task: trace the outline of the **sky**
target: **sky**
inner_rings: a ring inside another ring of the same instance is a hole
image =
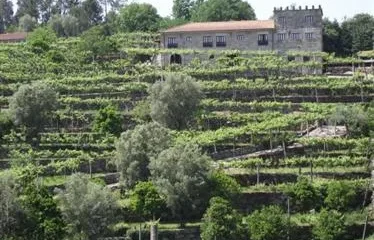
[[[289,6],[294,3],[298,6],[302,6],[304,8],[308,5],[310,9],[312,5],[316,6],[321,5],[324,13],[324,17],[327,17],[331,19],[336,19],[340,22],[346,17],[351,17],[358,13],[369,13],[374,15],[374,0],[244,0],[249,2],[254,9],[257,17],[257,19],[264,20],[269,19],[272,13],[274,7],[284,7]],[[149,3],[156,7],[160,15],[164,17],[171,15],[172,9],[173,0],[129,0],[129,2],[137,2],[139,3],[144,2]]]

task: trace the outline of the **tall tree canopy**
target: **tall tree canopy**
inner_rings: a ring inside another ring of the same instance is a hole
[[[13,5],[12,1],[8,0],[0,0],[0,34],[5,32],[4,31],[12,25],[13,21]]]
[[[323,20],[323,51],[330,53],[335,53],[338,55],[342,55],[345,53],[344,52],[341,39],[342,35],[342,30],[337,20],[331,21],[327,18],[326,18],[324,19]]]
[[[344,34],[342,38],[347,40],[349,45],[349,40],[351,40],[351,52],[354,53],[359,52],[357,51],[371,50],[373,49],[374,17],[369,14],[357,14],[352,18],[347,20],[342,23],[342,28],[346,35],[351,35],[351,37],[345,38]]]
[[[194,1],[190,0],[174,0],[173,3],[173,7],[172,9],[174,18],[190,20],[191,16],[191,10],[194,4]]]
[[[120,9],[118,20],[118,26],[120,31],[127,32],[137,32],[135,31],[144,32],[148,32],[157,31],[159,26],[159,22],[161,18],[157,12],[156,8],[149,4],[143,3],[142,4],[138,3],[132,3]]]
[[[195,10],[192,15],[192,21],[219,21],[240,20],[252,20],[256,19],[256,16],[254,10],[248,2],[241,0],[206,0],[197,7],[196,6]]]

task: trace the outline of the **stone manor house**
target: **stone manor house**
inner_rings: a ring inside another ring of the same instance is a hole
[[[274,8],[273,20],[237,21],[215,22],[201,22],[191,23],[171,28],[161,32],[161,48],[168,48],[206,50],[214,49],[217,50],[268,50],[277,51],[281,53],[292,50],[297,51],[317,51],[319,52],[323,50],[322,28],[322,22],[323,12],[321,6],[317,8],[313,6],[309,9],[307,5],[305,8],[300,7]],[[187,64],[196,56],[175,54],[166,54],[161,57],[162,65],[166,65],[174,63],[183,64]],[[199,58],[207,58],[202,60],[207,60],[215,56],[199,56]],[[308,61],[307,57],[301,60]]]

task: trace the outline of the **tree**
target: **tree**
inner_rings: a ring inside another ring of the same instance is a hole
[[[149,4],[143,3],[142,4],[136,3],[132,3],[127,5],[120,10],[118,18],[118,22],[119,30],[125,32],[153,32],[158,30],[159,22],[161,18],[158,14],[156,8]]]
[[[212,197],[220,197],[227,200],[232,201],[234,201],[241,191],[241,187],[240,186],[235,179],[220,171],[214,171],[209,177],[209,183],[210,187],[208,188],[212,190],[211,196],[212,194]]]
[[[167,206],[171,209],[174,216],[179,218],[181,223],[182,223],[191,216],[199,216],[205,207],[207,194],[207,183],[209,174],[211,170],[210,161],[212,160],[207,156],[202,154],[198,146],[190,143],[184,145],[180,145],[164,150],[156,157],[151,160],[149,167],[151,174],[151,178],[160,194],[165,197]]]
[[[192,15],[192,20],[197,22],[212,21],[218,21],[241,20],[255,20],[256,18],[255,12],[249,3],[242,0],[208,0],[203,2],[200,6],[196,8]]]
[[[312,209],[317,207],[319,202],[319,196],[317,191],[314,187],[308,180],[308,179],[304,177],[300,177],[295,185],[288,190],[287,195],[292,198],[291,199],[292,202],[295,207],[296,210],[301,211],[308,211]]]
[[[79,236],[84,239],[97,239],[104,236],[108,231],[108,226],[116,221],[115,214],[117,210],[117,205],[116,200],[109,189],[91,182],[87,177],[82,174],[75,174],[70,176],[65,184],[65,190],[61,190],[58,194],[58,200],[64,219],[68,225],[69,233],[73,236]]]
[[[19,19],[19,27],[21,31],[27,32],[31,32],[37,25],[37,20],[29,15],[27,14],[23,16]]]
[[[177,74],[167,75],[165,81],[161,82],[156,82],[150,89],[150,94],[149,99],[151,103],[151,116],[153,120],[168,128],[180,130],[186,128],[193,118],[203,94],[202,93],[199,85],[189,76]]]
[[[0,34],[4,33],[12,24],[14,20],[13,17],[13,5],[12,1],[6,0],[0,0]]]
[[[20,218],[19,217],[21,212],[22,212],[20,204],[17,198],[18,197],[17,188],[15,177],[12,172],[8,170],[0,173],[0,236],[7,237],[11,238],[11,237],[16,235],[19,231]]]
[[[58,105],[56,92],[44,83],[38,82],[30,85],[22,85],[18,90],[11,98],[9,104],[9,110],[15,125],[19,125],[27,127],[27,135],[28,139],[36,137],[39,132],[44,129],[44,125],[49,122],[49,119],[51,119],[52,111],[56,110]]]
[[[35,20],[36,22],[39,18],[39,8],[40,0],[17,0],[17,8],[16,17],[19,18],[26,15],[30,16],[30,18]]]
[[[75,7],[70,10],[69,13],[71,15],[78,19],[79,23],[79,31],[81,32],[85,31],[89,29],[93,26],[95,26],[101,23],[103,19],[102,14],[103,10],[98,0],[85,0]]]
[[[284,214],[283,210],[277,206],[269,206],[259,210],[257,210],[250,215],[247,220],[249,226],[250,238],[252,240],[283,240],[287,239],[287,230],[289,227],[288,221]]]
[[[313,227],[313,234],[317,240],[336,240],[341,239],[342,236],[344,236],[345,229],[344,222],[344,215],[341,214],[335,211],[328,211],[324,209],[319,213],[316,223]]]
[[[340,211],[344,211],[348,209],[352,203],[355,198],[356,194],[356,193],[353,186],[343,181],[333,181],[327,185],[327,195],[325,199],[325,203],[328,208]]]
[[[206,211],[202,220],[201,231],[201,240],[214,240],[218,239],[233,240],[237,240],[246,239],[246,232],[245,228],[242,223],[242,219],[240,215],[234,210],[228,201],[222,198],[216,197],[210,200],[209,208]]]
[[[177,19],[181,19],[190,20],[191,16],[191,10],[193,6],[194,1],[190,0],[173,0],[173,6],[172,10],[173,14],[173,17]]]
[[[55,33],[49,28],[37,28],[31,33],[27,36],[27,42],[28,46],[30,46],[31,50],[36,53],[43,53],[48,51],[51,47],[51,45],[57,41],[57,37]]]
[[[170,146],[171,142],[171,138],[168,130],[164,128],[160,125],[155,123],[148,123],[150,124],[136,126],[133,130],[129,130],[123,133],[115,144],[116,150],[115,164],[126,187],[131,188],[138,182],[143,181],[147,181],[150,175],[148,167],[151,158],[157,157],[159,153]]]
[[[339,56],[344,55],[344,50],[342,44],[341,37],[342,39],[342,30],[336,18],[333,22],[328,19],[329,18],[324,18],[323,21],[323,48],[324,52],[333,53],[337,53],[335,54]]]
[[[93,131],[101,133],[109,133],[114,135],[119,136],[122,131],[122,123],[123,119],[121,115],[114,106],[110,105],[109,105],[104,108],[100,109],[96,115],[93,125]]]
[[[165,210],[166,206],[165,200],[159,195],[156,188],[152,182],[139,182],[131,192],[130,199],[130,205],[132,210],[143,217],[148,219],[153,218],[153,220],[160,217]]]

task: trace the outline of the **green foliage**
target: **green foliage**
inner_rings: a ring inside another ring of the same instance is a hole
[[[54,44],[57,40],[56,34],[49,28],[37,28],[31,33],[27,36],[27,42],[28,46],[30,46],[31,50],[36,53],[41,53],[46,52],[50,49],[52,44]]]
[[[2,141],[2,137],[10,133],[10,132],[13,127],[13,123],[11,118],[7,112],[0,111],[0,142]]]
[[[200,22],[209,21],[219,21],[240,20],[253,20],[257,18],[254,11],[250,4],[245,1],[239,0],[207,0],[200,5],[195,8],[192,16],[192,20]]]
[[[97,112],[97,113],[93,123],[93,127],[92,130],[96,132],[103,133],[109,133],[114,135],[119,136],[122,131],[122,123],[123,119],[121,115],[115,107],[111,105],[106,106],[108,107],[102,108]]]
[[[324,52],[332,53],[336,53],[338,55],[342,55],[345,53],[344,52],[341,39],[342,35],[342,30],[337,20],[331,21],[327,18],[323,19],[323,48]]]
[[[108,231],[108,227],[115,222],[115,215],[118,206],[116,200],[108,188],[95,184],[82,174],[74,174],[66,180],[65,190],[61,190],[58,194],[59,205],[68,227],[70,238],[73,236],[85,239],[96,239],[105,236]]]
[[[57,96],[56,92],[47,85],[41,82],[37,82],[30,85],[22,85],[18,90],[12,97],[9,104],[9,111],[12,118],[15,124],[27,127],[28,131],[27,133],[28,137],[34,137],[43,129],[45,124],[48,123],[51,118],[52,111],[54,111],[57,107]]]
[[[327,208],[336,210],[341,211],[346,211],[351,205],[355,198],[356,194],[356,192],[353,186],[343,181],[333,181],[327,185],[327,195],[325,199],[325,203],[327,207]]]
[[[183,145],[179,145],[162,151],[156,158],[152,158],[149,167],[153,181],[159,193],[165,197],[167,206],[172,210],[173,215],[179,218],[182,224],[190,216],[194,214],[199,214],[206,204],[207,186],[208,177],[211,169],[210,162],[210,158],[202,153],[198,146],[190,143]]]
[[[148,164],[151,158],[157,157],[160,152],[170,146],[171,142],[171,137],[168,130],[156,123],[148,123],[150,124],[136,126],[133,130],[129,130],[123,133],[115,144],[116,148],[116,153],[115,164],[121,175],[121,179],[126,187],[130,188],[139,182],[148,180],[149,174]]]
[[[119,13],[118,22],[118,26],[120,31],[127,32],[153,32],[158,30],[158,23],[161,18],[158,14],[156,8],[149,4],[145,3],[131,3],[122,8]]]
[[[194,1],[192,0],[173,0],[173,9],[172,7],[173,17],[176,19],[181,19],[190,20],[191,16],[191,11],[194,4]]]
[[[342,28],[346,35],[347,36],[342,37],[349,41],[348,44],[351,43],[351,49],[349,49],[351,53],[357,53],[358,51],[371,50],[373,49],[373,39],[374,31],[372,26],[374,25],[374,17],[369,14],[357,14],[352,18],[348,19],[342,23]]]
[[[288,221],[283,211],[280,207],[276,206],[269,206],[254,212],[247,218],[247,222],[249,227],[250,237],[251,240],[283,240],[287,239],[287,230],[289,227]]]
[[[160,197],[159,193],[158,193],[156,188],[152,182],[139,182],[131,192],[130,199],[130,205],[132,210],[143,217],[148,219],[153,218],[153,220],[160,217],[162,213],[166,208],[166,204],[164,199]]]
[[[240,186],[235,179],[220,171],[214,171],[209,177],[209,182],[210,186],[209,189],[211,189],[212,193],[211,193],[213,197],[220,197],[227,200],[231,201],[235,201],[237,196],[238,196],[241,191],[241,187]]]
[[[319,213],[319,215],[314,226],[313,227],[313,234],[317,240],[336,240],[341,239],[342,236],[344,236],[345,229],[344,222],[344,215],[341,214],[335,211],[328,211],[324,209]]]
[[[247,239],[246,235],[247,235],[246,229],[243,225],[241,216],[234,210],[230,204],[230,202],[222,198],[216,197],[210,200],[210,206],[206,211],[202,220],[201,231],[201,236],[202,240],[214,240],[218,239],[233,240],[240,240]]]
[[[175,74],[173,75],[167,75],[165,81],[156,83],[151,87],[149,99],[151,103],[151,116],[153,120],[168,128],[180,130],[186,128],[190,123],[194,116],[201,98],[202,98],[202,93],[199,86],[190,76]]]
[[[146,123],[151,121],[152,120],[150,114],[150,102],[147,100],[141,100],[143,101],[139,101],[131,112],[131,115],[135,118],[137,122],[142,123]]]
[[[29,239],[36,239],[34,240],[42,239],[51,240],[64,239],[66,223],[63,220],[61,212],[57,207],[57,205],[53,197],[48,191],[47,187],[41,187],[31,183],[26,188],[23,192],[23,196],[21,198],[21,203],[24,210],[26,214],[25,222],[23,227],[23,231],[25,235]]]
[[[37,25],[37,20],[33,17],[27,14],[24,14],[19,20],[19,27],[21,31],[27,32],[31,32]]]
[[[319,201],[320,197],[318,192],[315,188],[309,181],[307,178],[303,177],[299,177],[299,178],[296,184],[294,184],[291,188],[287,190],[287,194],[291,199],[292,205],[296,210],[301,211],[308,211],[319,206]]]

